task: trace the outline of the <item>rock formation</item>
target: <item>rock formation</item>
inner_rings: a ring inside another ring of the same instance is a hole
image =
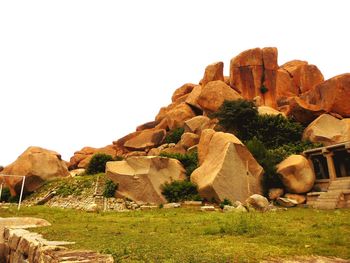
[[[196,184],[200,195],[208,200],[214,199],[218,202],[222,201],[226,198],[233,201],[237,200],[243,202],[252,194],[259,194],[262,192],[261,185],[261,178],[263,173],[263,169],[256,161],[251,154],[238,138],[231,134],[220,132],[216,132],[212,130],[205,130],[202,134],[198,147],[200,161],[201,165],[191,174],[191,181]]]
[[[16,161],[9,165],[4,168],[0,175],[2,174],[11,175],[20,175],[25,176],[25,184],[24,191],[25,193],[32,192],[39,188],[45,181],[53,179],[59,177],[63,177],[70,176],[65,162],[61,159],[61,155],[56,152],[48,150],[38,147],[30,147],[18,157]],[[4,177],[5,182],[8,186],[10,190],[12,195],[16,195],[20,193],[21,189],[22,182],[22,178],[18,177]]]
[[[106,174],[114,183],[119,184],[117,194],[131,199],[134,201],[146,203],[157,204],[165,203],[166,201],[161,193],[162,191],[161,187],[164,183],[179,180],[183,180],[186,178],[184,169],[179,161],[163,157],[147,156],[140,157],[132,157],[122,161],[108,162],[106,166]]]

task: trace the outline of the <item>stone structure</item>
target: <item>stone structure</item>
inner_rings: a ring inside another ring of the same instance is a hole
[[[307,194],[307,203],[317,208],[321,208],[332,209],[340,207],[350,207],[350,141],[348,141],[343,143],[322,147],[305,151],[304,154],[309,160],[315,174],[316,178],[315,184],[313,188],[314,192]]]

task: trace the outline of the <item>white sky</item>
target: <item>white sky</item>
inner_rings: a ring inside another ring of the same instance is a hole
[[[135,130],[137,125],[153,120],[160,107],[168,104],[173,91],[186,82],[197,83],[202,76],[206,65],[216,61],[223,61],[227,73],[231,57],[249,48],[269,46],[279,47],[279,64],[295,59],[302,59],[318,66],[326,78],[350,71],[350,12],[350,1],[345,0],[317,1],[267,1],[225,1],[165,0],[91,1],[87,0],[27,1],[0,1],[0,164],[6,165],[13,161],[30,145],[39,146],[58,151],[67,161],[78,150],[85,146],[102,147]]]

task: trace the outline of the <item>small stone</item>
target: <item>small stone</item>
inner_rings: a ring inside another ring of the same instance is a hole
[[[150,205],[144,205],[140,206],[140,209],[143,210],[149,210],[158,209],[158,206]]]
[[[215,207],[214,206],[210,206],[206,205],[207,206],[203,206],[199,209],[201,209],[201,211],[215,211]]]
[[[200,201],[184,201],[183,204],[184,207],[197,207],[202,206],[202,202]]]
[[[169,209],[170,208],[177,208],[181,207],[181,204],[179,203],[166,203],[168,204],[164,204],[163,208]]]
[[[281,197],[276,200],[277,204],[283,207],[293,207],[297,205],[298,203],[298,202],[292,199],[287,198],[283,198]]]

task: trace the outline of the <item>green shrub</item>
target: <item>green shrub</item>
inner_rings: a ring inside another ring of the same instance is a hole
[[[2,189],[1,200],[1,201],[8,202],[9,202],[10,197],[11,199],[10,189],[7,187],[6,187]]]
[[[221,209],[223,209],[225,205],[233,206],[232,205],[232,203],[229,199],[225,198],[224,199],[220,204],[221,205],[219,205]]]
[[[195,169],[198,168],[198,154],[195,150],[194,152],[184,154],[174,153],[166,153],[164,152],[160,154],[160,156],[165,157],[176,159],[180,161],[184,167],[185,168],[187,177],[191,177],[190,176]]]
[[[267,92],[268,92],[268,88],[264,86],[261,86],[260,91],[263,95],[264,94]]]
[[[256,106],[252,101],[248,101],[241,99],[233,101],[225,101],[218,111],[211,116],[218,118],[220,124],[225,130],[233,133],[244,142],[251,140],[255,137],[263,143],[268,148],[274,148],[279,147],[285,144],[299,142],[302,136],[303,128],[301,124],[285,117],[281,115],[259,115]]]
[[[169,203],[170,202],[178,202],[188,200],[201,200],[200,196],[198,195],[197,186],[192,183],[193,182],[187,181],[172,181],[174,182],[162,184],[162,193]]]
[[[89,163],[86,172],[88,174],[94,174],[101,173],[105,172],[105,168],[106,164],[108,161],[112,161],[114,160],[112,156],[110,155],[99,153],[95,154],[94,154]]]
[[[165,142],[168,143],[175,143],[175,144],[179,142],[183,133],[184,133],[184,128],[180,127],[178,128],[176,128],[168,133],[165,139]]]
[[[116,184],[111,180],[107,180],[105,184],[103,195],[103,196],[107,198],[114,197],[115,193],[116,192],[118,188],[118,184]]]

